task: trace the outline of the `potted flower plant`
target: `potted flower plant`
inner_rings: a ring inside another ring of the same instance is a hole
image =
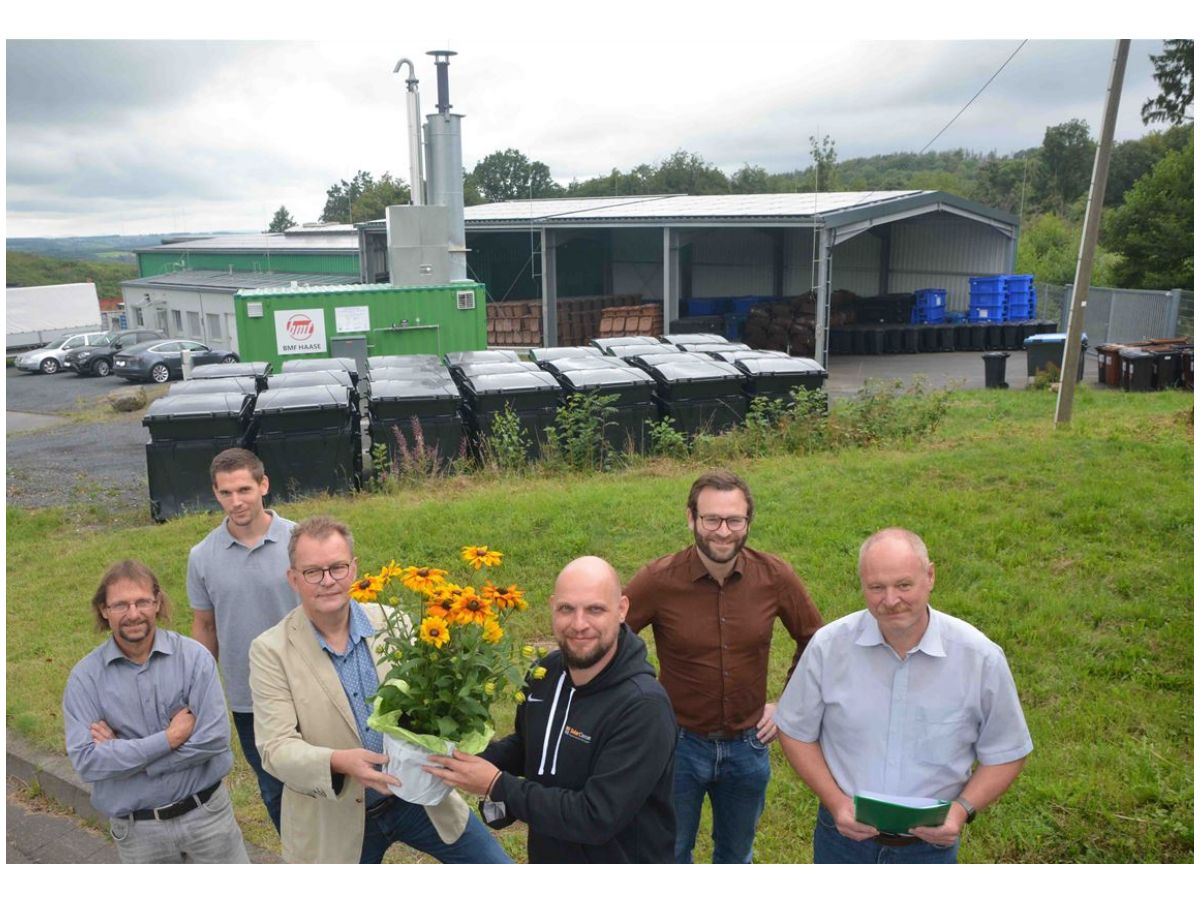
[[[470,583],[482,569],[492,570],[502,565],[503,554],[486,546],[463,546],[461,559],[475,571],[459,583],[448,580],[448,572],[431,566],[386,564],[378,575],[361,578],[351,587],[351,597],[366,602],[381,602],[387,609],[384,655],[390,667],[378,690],[368,726],[384,735],[384,752],[389,756],[388,771],[402,781],[394,793],[411,802],[429,805],[439,802],[450,789],[421,769],[429,753],[448,755],[455,748],[475,754],[484,748],[494,733],[490,710],[493,702],[507,694],[521,701],[518,686],[523,682],[522,656],[532,656],[532,648],[516,649],[506,626],[510,617],[528,606],[517,584]]]

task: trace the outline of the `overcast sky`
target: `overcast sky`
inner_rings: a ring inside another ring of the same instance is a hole
[[[28,22],[6,40],[7,233],[9,237],[263,229],[281,204],[299,221],[317,220],[329,185],[362,169],[408,178],[403,76],[391,71],[401,56],[417,62],[423,113],[432,112],[437,92],[430,49],[454,49],[450,78],[453,111],[463,114],[463,163],[468,169],[490,152],[511,147],[546,163],[560,183],[654,162],[682,147],[731,174],[746,161],[776,172],[809,166],[808,135],[827,134],[835,140],[840,158],[922,149],[1021,44],[1021,29],[1007,19],[1004,39],[851,40],[851,29],[868,37],[926,35],[920,23],[893,29],[866,4],[854,4],[844,21],[829,18],[809,32],[804,12],[772,13],[747,0],[703,25],[652,11],[648,2],[589,4],[586,21],[564,22],[562,3],[524,14],[463,14],[472,24],[419,14],[408,24],[396,18],[374,20],[367,5],[325,6],[325,19],[274,31],[270,22],[248,21],[243,30],[173,27],[171,33],[204,36],[339,37],[333,40],[175,41],[133,30],[152,7],[139,6],[122,17],[106,5],[105,15],[65,33],[53,22]],[[1095,33],[1089,40],[1031,39],[932,149],[1006,153],[1040,144],[1046,126],[1081,117],[1098,133],[1115,37],[1093,20],[1089,32],[1059,21],[1054,35]],[[1117,140],[1141,136],[1140,105],[1157,92],[1148,55],[1161,50],[1161,38],[1134,40],[1123,89]],[[1170,37],[1179,15],[1140,20],[1135,34]],[[213,3],[196,16],[229,22],[224,5]],[[1021,5],[1004,5],[1018,19]]]

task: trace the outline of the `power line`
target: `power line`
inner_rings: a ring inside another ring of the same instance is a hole
[[[983,85],[976,93],[934,137],[919,151],[918,155],[924,152],[964,113],[1011,61],[1029,40],[1025,39]]]

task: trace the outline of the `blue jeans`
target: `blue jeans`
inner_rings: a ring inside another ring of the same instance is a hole
[[[860,842],[849,839],[838,832],[831,812],[824,805],[819,806],[813,841],[814,864],[956,864],[959,842],[944,848],[922,841],[906,846],[885,846],[869,838]]]
[[[386,851],[393,843],[402,842],[419,851],[429,854],[443,863],[511,863],[512,861],[481,821],[475,815],[469,815],[465,831],[454,844],[447,844],[440,837],[422,806],[393,797],[380,807],[367,811],[360,864],[376,864],[381,862]]]
[[[674,784],[674,802],[676,817],[676,863],[691,863],[705,794],[711,799],[713,825],[713,863],[750,863],[757,824],[764,807],[767,787],[771,775],[768,749],[756,738],[756,728],[750,727],[731,740],[711,740],[681,728],[678,732]]]
[[[280,833],[281,809],[283,783],[265,771],[254,739],[254,721],[252,713],[234,711],[232,714],[236,732],[246,760],[256,775],[261,798],[277,833]]]

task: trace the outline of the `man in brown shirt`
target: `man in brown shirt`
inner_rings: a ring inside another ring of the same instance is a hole
[[[781,620],[797,644],[788,677],[822,620],[800,580],[783,560],[745,547],[753,514],[753,499],[746,483],[729,471],[712,471],[695,480],[688,497],[687,520],[696,540],[694,546],[644,565],[625,589],[630,605],[627,622],[635,632],[652,625],[660,668],[660,679],[670,697],[679,727],[674,790],[677,823],[676,862],[690,863],[705,794],[711,799],[713,822],[713,863],[751,863],[754,834],[764,805],[770,770],[767,744],[776,738],[775,704],[767,702],[768,656],[775,619]]]

